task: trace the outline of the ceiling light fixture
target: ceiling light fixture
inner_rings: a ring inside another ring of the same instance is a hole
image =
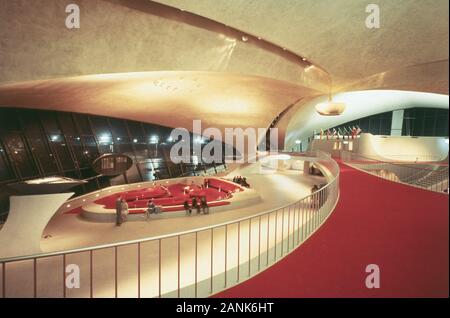
[[[330,91],[327,102],[319,103],[315,106],[316,111],[321,115],[326,116],[336,116],[340,115],[344,112],[346,107],[345,103],[341,102],[333,102],[332,99],[332,85],[330,82]]]
[[[315,106],[316,110],[320,115],[327,116],[336,116],[341,115],[344,111],[346,106],[345,103],[339,102],[334,102],[331,100],[327,101],[329,102],[319,103]]]

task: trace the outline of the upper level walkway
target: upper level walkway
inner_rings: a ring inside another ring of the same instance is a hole
[[[218,297],[449,297],[449,216],[447,195],[424,190],[373,176],[340,163],[340,199],[334,211],[326,222],[310,239],[279,262],[251,279],[216,295]],[[365,271],[367,264],[377,264],[380,269],[380,289],[367,289],[364,281],[368,275]]]

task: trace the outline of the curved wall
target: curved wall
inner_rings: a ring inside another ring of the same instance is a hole
[[[448,139],[433,137],[419,137],[397,136],[376,136],[369,134],[363,134],[359,139],[356,151],[361,154],[377,158],[392,160],[416,161],[419,157],[419,161],[433,161],[444,160],[448,155],[449,150]]]
[[[353,153],[363,155],[361,156],[383,161],[408,161],[427,162],[448,160],[449,147],[448,138],[438,137],[421,137],[399,136],[377,136],[367,133],[362,133],[359,138],[347,140],[327,139],[314,139],[309,145],[309,151],[323,151],[329,153],[337,157],[341,156],[341,151],[349,151]]]

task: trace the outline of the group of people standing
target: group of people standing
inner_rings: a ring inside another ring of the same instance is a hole
[[[184,208],[186,212],[186,215],[190,215],[192,214],[192,210],[195,209],[197,214],[203,213],[204,214],[209,214],[209,205],[208,207],[206,196],[202,196],[198,199],[195,195],[192,199],[192,206],[187,199],[184,202]]]
[[[119,197],[116,201],[116,225],[119,226],[127,220],[127,217],[129,213],[128,207],[128,203],[123,199]]]
[[[187,216],[192,214],[192,210],[196,210],[197,214],[203,213],[204,214],[209,214],[209,207],[207,201],[206,196],[199,196],[201,197],[194,196],[191,201],[191,205],[187,199],[183,203]],[[119,226],[123,223],[127,221],[127,217],[129,213],[128,208],[129,210],[128,203],[124,199],[119,197],[116,201],[116,225]],[[145,212],[145,217],[148,222],[151,214],[157,214],[162,213],[162,208],[154,203],[153,199],[148,200],[147,208]]]
[[[241,176],[236,176],[233,178],[233,182],[238,184],[244,187],[250,188],[250,184],[248,183],[246,178]]]

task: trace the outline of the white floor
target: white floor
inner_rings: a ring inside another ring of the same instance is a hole
[[[195,215],[183,217],[139,222],[128,222],[119,227],[111,223],[98,223],[86,221],[75,215],[66,214],[57,216],[52,220],[44,231],[44,235],[50,235],[50,237],[41,241],[41,247],[44,252],[50,252],[68,249],[79,248],[124,241],[170,234],[194,229],[229,221],[274,209],[292,203],[309,194],[313,184],[323,182],[323,178],[309,176],[305,177],[301,171],[293,171],[277,172],[273,174],[262,174],[257,166],[252,165],[240,170],[233,171],[233,175],[241,175],[246,176],[249,183],[262,196],[262,202],[249,207],[214,213],[207,215]]]
[[[133,297],[207,297],[248,278],[271,265],[305,240],[326,217],[326,211],[332,210],[329,205],[312,214],[309,201],[288,209],[275,210],[276,212],[214,229],[209,229],[192,234],[104,249],[43,258],[9,264],[6,269],[6,297]],[[323,178],[305,177],[302,172],[289,171],[266,174],[250,166],[241,171],[234,171],[233,175],[244,175],[255,190],[261,194],[263,201],[251,207],[202,215],[138,222],[128,222],[117,228],[114,224],[87,222],[74,215],[63,215],[55,217],[45,231],[52,237],[42,241],[42,247],[46,252],[85,247],[179,232],[238,219],[293,203],[308,195],[313,183],[323,183]],[[64,268],[69,264],[76,264],[80,270],[80,289],[65,289],[63,279],[65,275]]]

